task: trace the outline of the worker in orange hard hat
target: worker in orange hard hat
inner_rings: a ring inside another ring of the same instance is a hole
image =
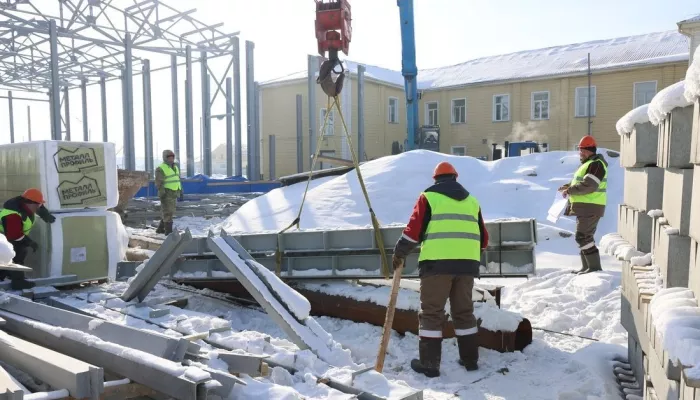
[[[579,247],[582,266],[580,270],[571,272],[580,274],[598,271],[602,270],[599,251],[595,244],[595,234],[598,222],[604,215],[607,199],[607,168],[608,164],[601,154],[597,154],[597,144],[593,136],[584,136],[580,141],[578,146],[581,165],[575,173],[570,183],[562,186],[558,189],[569,200],[564,215],[576,215],[576,230],[575,239]]]
[[[44,207],[45,201],[42,193],[37,189],[31,188],[24,191],[22,195],[7,200],[0,211],[0,231],[12,245],[15,252],[13,263],[23,265],[26,256],[30,248],[36,252],[39,245],[29,237],[36,215],[46,222],[51,223],[55,222],[55,217]],[[0,282],[8,276],[11,280],[11,286],[14,291],[33,287],[34,283],[26,280],[23,273],[19,271],[10,271],[0,270]]]
[[[420,243],[421,247],[418,262],[420,282],[419,345],[419,358],[411,361],[411,369],[430,377],[440,376],[442,333],[446,302],[449,297],[459,352],[459,363],[469,371],[478,369],[477,323],[473,311],[472,293],[475,277],[479,276],[482,251],[488,246],[488,237],[479,202],[457,181],[458,173],[449,162],[441,162],[436,167],[433,174],[434,184],[421,193],[415,205],[411,216],[402,236],[395,245],[391,268],[397,269]]]

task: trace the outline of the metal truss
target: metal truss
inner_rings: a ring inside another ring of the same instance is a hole
[[[173,88],[173,114],[175,153],[179,157],[177,66],[186,65],[185,88],[187,175],[194,175],[192,80],[192,59],[197,56],[201,66],[204,155],[211,152],[211,118],[227,118],[228,143],[232,149],[233,118],[235,115],[236,147],[240,146],[240,64],[238,32],[226,33],[219,29],[224,23],[210,25],[195,18],[196,9],[180,11],[160,0],[0,0],[0,89],[48,94],[51,105],[51,130],[53,140],[71,140],[68,90],[80,87],[83,107],[83,140],[88,140],[86,86],[100,84],[102,91],[103,140],[107,141],[107,124],[105,83],[119,78],[122,82],[125,162],[127,169],[135,169],[134,145],[133,76],[143,74],[144,96],[144,129],[146,137],[146,170],[153,171],[150,73],[166,69],[171,69]],[[206,62],[220,57],[231,57],[223,77],[218,78]],[[226,98],[226,111],[212,117],[211,106],[219,94]],[[149,54],[170,57],[170,65],[152,67]],[[211,174],[211,156],[204,160],[204,174]],[[233,66],[235,92],[231,91],[231,78],[227,77]],[[250,69],[252,70],[252,42],[246,42],[246,48],[251,47]],[[232,157],[229,157],[229,172],[233,175]],[[240,174],[240,160],[236,160],[236,173]]]

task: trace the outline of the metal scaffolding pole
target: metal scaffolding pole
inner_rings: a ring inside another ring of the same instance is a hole
[[[315,77],[317,66],[317,60],[315,56],[309,55],[308,58],[308,64],[307,68],[308,76],[307,78],[308,90],[309,138],[309,169],[311,169],[313,162],[312,156],[315,154],[315,132],[317,128],[316,121],[316,88]]]
[[[297,146],[296,152],[297,154],[297,173],[303,172],[303,132],[302,109],[302,103],[303,99],[301,94],[296,94],[296,124]]]
[[[207,71],[207,52],[201,52],[200,65],[201,69],[201,73],[202,127],[202,164],[203,174],[210,177],[212,173],[211,152],[211,128],[210,87],[210,77]]]
[[[233,122],[232,93],[232,79],[228,76],[226,79],[226,127],[226,140],[227,176],[229,177],[233,175]]]
[[[56,20],[52,19],[49,22],[50,61],[50,66],[51,74],[49,94],[50,100],[50,111],[52,140],[61,140],[62,136],[61,122],[60,99],[59,74],[58,57],[58,40]]]
[[[186,91],[185,101],[186,115],[186,154],[187,158],[186,175],[188,177],[194,176],[195,172],[194,153],[194,122],[192,96],[192,65],[191,46],[187,45],[186,48],[186,79],[185,83]]]
[[[235,152],[234,156],[235,160],[235,176],[242,176],[242,127],[241,96],[241,82],[240,71],[241,67],[240,58],[240,51],[239,38],[235,36],[232,40],[233,52],[234,94],[234,116]]]
[[[255,128],[254,124],[255,120],[255,111],[254,107],[255,103],[254,72],[254,44],[250,41],[245,41],[246,61],[246,80],[247,114],[247,178],[252,181],[257,180],[255,168]]]
[[[358,89],[358,125],[357,129],[358,135],[358,162],[364,161],[365,148],[364,139],[365,139],[364,108],[365,103],[364,96],[364,92],[365,86],[364,81],[365,65],[358,65],[358,77],[357,81]]]
[[[261,163],[262,151],[261,146],[260,117],[259,113],[260,105],[260,90],[258,82],[254,82],[254,100],[253,113],[254,117],[253,121],[254,133],[254,151],[255,169],[254,167],[255,175],[254,173],[255,180],[259,180],[261,177]]]
[[[89,140],[88,114],[88,110],[87,93],[86,86],[87,82],[84,78],[81,81],[81,89],[82,109],[83,137],[83,141],[88,142]]]
[[[27,115],[28,133],[28,141],[32,141],[31,122],[31,109],[29,105],[27,105]]]
[[[175,155],[175,159],[179,161],[181,160],[180,155],[180,146],[179,123],[179,109],[178,86],[178,80],[177,75],[178,65],[177,56],[171,54],[171,79],[172,101],[172,113],[173,135],[173,151]]]
[[[64,89],[64,117],[65,121],[64,121],[66,130],[65,139],[63,140],[70,141],[71,139],[71,134],[70,115],[69,92],[68,85]]]
[[[100,80],[101,102],[102,131],[102,138],[103,142],[108,142],[108,133],[107,110],[107,102],[106,85],[106,81],[104,77],[101,77]]]
[[[131,34],[127,32],[124,39],[125,47],[124,57],[125,59],[125,71],[124,76],[125,94],[124,111],[126,124],[124,128],[124,152],[125,166],[127,170],[136,170],[134,129],[133,84],[132,55],[132,45]]]
[[[8,97],[9,115],[9,119],[10,139],[10,143],[15,143],[14,126],[13,102],[12,92],[13,91],[8,91]]]
[[[269,135],[269,165],[268,180],[274,180],[276,172],[275,169],[276,164],[275,155],[275,135]]]
[[[144,58],[142,68],[143,78],[142,76],[143,92],[144,127],[145,143],[145,169],[151,178],[154,173],[153,137],[152,109],[151,86],[150,64],[150,60]]]

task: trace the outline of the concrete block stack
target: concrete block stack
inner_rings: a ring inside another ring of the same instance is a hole
[[[613,252],[623,260],[621,312],[621,323],[628,332],[628,357],[638,385],[636,394],[628,390],[625,394],[665,400],[700,399],[700,383],[689,370],[694,365],[683,365],[673,350],[669,353],[670,341],[666,337],[669,308],[665,308],[671,298],[696,308],[700,297],[700,100],[693,103],[673,102],[674,108],[669,110],[668,102],[661,108],[652,101],[651,106],[665,113],[665,118],[654,128],[651,122],[636,121],[631,132],[621,132],[621,164],[625,169],[624,198],[618,209],[618,241],[634,251],[627,251],[623,257],[619,251]],[[669,98],[672,93],[661,91],[657,96]]]

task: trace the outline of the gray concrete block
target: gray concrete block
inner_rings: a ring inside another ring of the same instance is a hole
[[[653,224],[653,219],[644,212],[641,212],[631,207],[622,204],[618,206],[618,232],[624,239],[638,250],[645,253],[651,252],[651,243]]]
[[[649,344],[650,342],[645,327],[645,321],[643,315],[637,306],[637,299],[629,298],[625,293],[621,297],[621,316],[620,314],[621,325],[628,331],[628,336],[634,339],[639,344],[645,354],[649,351]]]
[[[696,165],[693,170],[693,179],[691,200],[690,211],[689,236],[700,242],[700,165]]]
[[[625,168],[624,179],[623,203],[645,213],[654,209],[662,209],[664,171],[662,168],[654,167],[646,167],[644,168]]]
[[[700,243],[696,240],[691,238],[690,250],[689,263],[689,288],[694,292],[695,298],[700,299]]]
[[[688,378],[684,372],[682,378],[680,381],[680,400],[700,400],[700,381]]]
[[[691,161],[695,164],[700,164],[700,99],[696,99],[694,105],[693,122],[693,126],[691,142]]]
[[[665,374],[664,370],[656,352],[653,351],[649,353],[645,353],[648,359],[648,374],[654,389],[659,400],[679,400],[680,396],[680,382],[678,381],[668,379]]]
[[[670,168],[664,170],[663,197],[662,209],[665,217],[670,225],[679,229],[681,235],[689,236],[691,203],[694,169],[684,169]]]
[[[654,256],[656,263],[659,267],[666,288],[673,287],[688,287],[690,251],[690,237],[677,234],[670,225],[660,226],[660,231],[658,249]]]
[[[658,136],[658,127],[651,124],[651,121],[643,124],[636,124],[632,132],[628,134],[621,135],[620,154],[621,152],[620,162],[622,167],[629,168],[636,167],[655,166],[657,162]]]
[[[635,377],[638,383],[643,382],[643,378],[645,374],[643,360],[644,355],[640,345],[632,336],[628,336],[628,361],[631,367]]]
[[[691,153],[693,122],[693,106],[683,107],[671,110],[669,117],[659,127],[657,162],[657,167],[668,168],[692,168]]]

